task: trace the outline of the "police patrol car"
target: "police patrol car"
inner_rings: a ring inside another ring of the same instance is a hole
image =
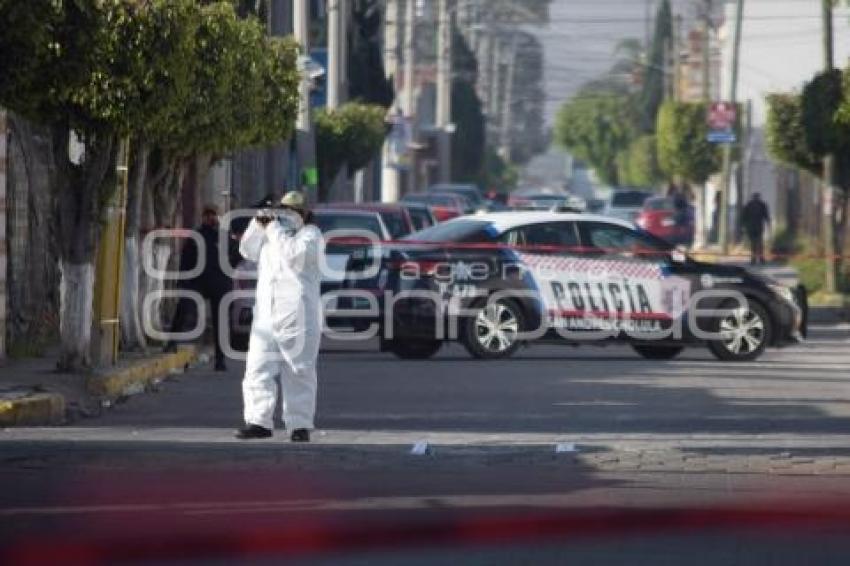
[[[799,341],[805,334],[807,304],[804,288],[792,290],[766,277],[735,266],[709,264],[696,261],[669,244],[634,227],[631,223],[601,216],[550,212],[499,212],[455,219],[415,234],[402,241],[375,246],[354,255],[348,263],[344,294],[337,303],[358,330],[378,330],[383,348],[403,358],[424,359],[436,353],[444,342],[457,339],[476,358],[495,359],[510,356],[524,343],[543,342],[569,344],[626,342],[647,359],[672,359],[687,346],[705,345],[722,361],[756,360],[768,346],[780,346]]]

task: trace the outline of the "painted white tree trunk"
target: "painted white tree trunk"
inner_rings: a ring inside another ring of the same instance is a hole
[[[146,297],[153,294],[161,299],[162,293],[166,288],[166,280],[161,277],[152,277],[146,273],[142,276],[143,282],[140,288],[136,310],[140,313]],[[153,259],[149,263],[161,272],[167,270],[169,266],[172,250],[170,245],[158,243],[152,246]],[[150,320],[154,327],[152,330],[168,330],[164,324],[164,310],[162,301],[160,300],[153,303],[154,312],[150,316]],[[143,329],[144,333],[147,334],[149,329]]]
[[[62,259],[60,263],[61,276],[60,293],[60,329],[61,349],[59,369],[64,370],[89,366],[93,310],[94,268],[93,263],[74,264]]]
[[[126,350],[143,350],[147,347],[145,334],[142,327],[141,308],[143,298],[140,293],[141,266],[138,239],[134,236],[125,239],[124,262],[124,284],[121,296],[121,328],[123,345]]]

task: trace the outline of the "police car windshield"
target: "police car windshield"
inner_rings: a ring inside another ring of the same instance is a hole
[[[496,238],[487,232],[490,227],[490,222],[475,220],[468,220],[464,219],[440,224],[413,234],[405,238],[409,240],[431,242],[494,242]]]

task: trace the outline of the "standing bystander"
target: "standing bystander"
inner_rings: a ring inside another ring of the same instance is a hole
[[[771,221],[768,207],[761,198],[760,193],[754,193],[749,201],[743,209],[741,219],[744,230],[750,243],[751,253],[751,264],[765,264],[764,244],[765,228],[769,226]]]

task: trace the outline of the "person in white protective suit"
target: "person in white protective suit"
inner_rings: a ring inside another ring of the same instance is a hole
[[[282,391],[282,414],[285,427],[292,431],[292,442],[308,442],[313,428],[317,389],[316,365],[322,330],[322,308],[320,294],[320,265],[324,247],[324,240],[318,228],[310,223],[310,215],[301,192],[291,191],[284,196],[278,209],[261,211],[250,223],[240,242],[240,251],[245,258],[258,263],[256,295],[243,388],[245,427],[237,431],[236,436],[241,439],[267,438],[272,436],[274,412],[277,400],[279,378]]]

